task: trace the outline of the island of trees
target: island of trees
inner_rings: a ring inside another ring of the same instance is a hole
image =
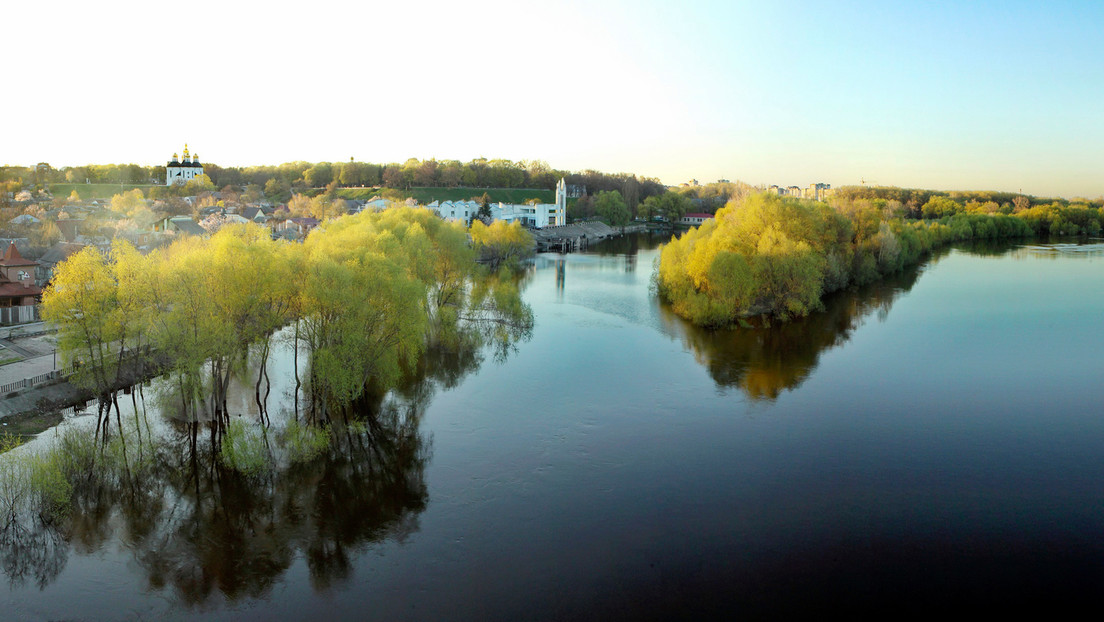
[[[1099,236],[1104,220],[1100,201],[1035,203],[1023,195],[992,193],[942,193],[891,188],[843,188],[828,203],[757,193],[731,201],[706,223],[663,246],[657,276],[658,291],[679,315],[703,327],[729,327],[755,315],[785,319],[805,315],[822,307],[821,297],[849,286],[865,284],[918,262],[929,250],[951,242],[972,239],[1017,238],[1057,235]]]

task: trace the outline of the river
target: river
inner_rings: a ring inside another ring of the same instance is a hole
[[[833,295],[822,313],[783,325],[714,332],[693,328],[669,312],[650,290],[657,238],[637,236],[615,240],[578,255],[539,255],[522,283],[536,320],[531,337],[503,356],[472,352],[431,362],[428,374],[385,399],[370,444],[349,437],[323,458],[256,479],[186,476],[187,462],[169,450],[152,484],[129,492],[101,491],[79,502],[64,530],[5,531],[0,551],[8,586],[0,603],[3,619],[403,620],[720,619],[822,615],[826,611],[903,615],[974,608],[987,612],[1038,605],[1097,608],[1104,579],[1104,330],[1104,248],[1060,245],[976,246],[947,249],[915,269],[867,288]],[[273,374],[291,375],[285,348]],[[237,407],[248,414],[252,395],[244,391]],[[289,409],[284,388],[272,394]]]

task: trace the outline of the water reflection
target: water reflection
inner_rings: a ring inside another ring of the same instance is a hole
[[[466,376],[478,370],[488,350],[497,356],[510,350],[473,338],[429,350],[398,388],[383,395],[367,394],[352,405],[343,421],[333,422],[329,446],[320,456],[305,462],[275,460],[272,467],[250,476],[225,467],[204,442],[194,443],[188,424],[169,420],[168,430],[155,444],[146,439],[142,459],[132,459],[129,478],[107,468],[108,475],[81,479],[74,487],[70,509],[64,520],[51,524],[29,516],[0,531],[0,562],[10,583],[16,587],[32,582],[41,589],[58,578],[71,553],[92,554],[115,541],[123,544],[153,590],[170,590],[182,604],[199,608],[217,595],[230,601],[265,596],[301,558],[315,590],[330,590],[350,580],[355,559],[365,550],[385,540],[402,540],[419,529],[418,517],[429,501],[424,472],[432,454],[432,439],[420,429],[423,413],[437,391],[454,387]],[[263,431],[265,444],[277,455],[278,428]],[[510,346],[526,335],[512,334]]]
[[[739,389],[753,400],[774,400],[784,391],[797,388],[815,369],[823,351],[846,343],[855,330],[874,312],[879,319],[884,319],[897,298],[911,289],[922,272],[921,268],[915,267],[871,285],[835,294],[824,300],[825,308],[806,317],[784,323],[769,323],[758,320],[733,330],[708,330],[695,326],[679,317],[666,305],[660,305],[660,313],[666,334],[681,341],[708,370],[718,387],[725,389]]]
[[[66,562],[69,541],[77,552],[91,553],[116,540],[125,544],[153,590],[171,588],[182,603],[200,606],[217,593],[230,600],[265,595],[299,556],[305,560],[313,587],[325,590],[350,579],[351,555],[385,539],[401,539],[418,528],[417,517],[429,501],[423,472],[430,457],[431,443],[418,429],[425,404],[389,397],[348,426],[334,426],[331,445],[321,457],[250,476],[225,468],[202,443],[195,452],[184,428],[157,446],[157,459],[133,479],[93,478],[75,490],[73,506],[65,523],[26,532],[8,530],[4,544],[4,570],[12,583],[32,575],[41,588],[55,578]]]
[[[660,313],[667,333],[682,342],[708,370],[718,387],[740,389],[752,400],[774,400],[784,391],[797,388],[814,370],[823,351],[846,343],[871,313],[883,321],[895,301],[913,287],[921,273],[952,252],[948,247],[936,252],[921,265],[868,286],[838,293],[826,299],[824,311],[793,321],[771,325],[758,322],[735,330],[704,330],[677,317],[667,305],[660,305]],[[978,240],[956,245],[953,252],[982,257],[1009,256],[1013,258],[1072,255],[1083,257],[1104,256],[1104,244],[1050,244],[1021,246],[1005,240]]]
[[[0,531],[0,566],[12,587],[21,587],[31,583],[41,590],[57,578],[65,566],[69,556],[70,546],[57,530],[40,521],[12,521]]]
[[[566,262],[562,257],[554,261],[556,277],[556,298],[558,302],[562,302],[563,298],[565,283],[565,276]]]

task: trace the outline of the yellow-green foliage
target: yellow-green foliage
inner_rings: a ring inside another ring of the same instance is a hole
[[[733,324],[739,317],[766,313],[784,317],[804,315],[819,307],[826,277],[838,279],[839,265],[850,253],[848,248],[851,232],[850,222],[826,205],[760,194],[718,210],[715,218],[671,241],[663,250],[658,273],[659,292],[674,305],[676,312],[698,324],[716,326]]]
[[[835,206],[759,193],[720,209],[714,218],[663,247],[657,275],[658,290],[679,315],[703,326],[728,326],[747,316],[763,314],[784,318],[804,315],[820,307],[821,296],[852,284],[865,284],[917,262],[923,254],[936,247],[957,240],[1032,236],[1034,230],[1028,218],[1002,214],[989,203],[977,205],[968,213],[949,197],[932,197],[924,209],[931,215],[950,214],[937,221],[904,221],[902,206],[878,199],[839,200]],[[1090,208],[1077,211],[1066,207],[1061,213],[1079,219],[1081,230],[1092,227],[1094,213]],[[1052,227],[1057,210],[1050,210]]]
[[[145,198],[141,189],[136,188],[119,194],[112,195],[111,206],[112,211],[130,218],[136,218],[149,211],[145,204]]]
[[[116,279],[107,261],[99,251],[89,246],[74,254],[56,267],[51,287],[44,292],[41,308],[43,319],[58,326],[58,345],[65,365],[80,364],[72,378],[74,383],[84,387],[100,389],[107,386],[114,376],[113,365],[115,358],[112,344],[121,338],[121,323],[126,320],[119,310]]]
[[[288,458],[291,463],[307,462],[319,456],[328,448],[331,438],[330,429],[323,427],[306,426],[293,419],[287,425],[283,431],[282,439],[288,454]]]
[[[46,519],[56,518],[64,514],[69,506],[72,490],[63,468],[62,458],[58,452],[42,451],[29,451],[28,446],[13,452],[19,445],[19,439],[5,433],[0,439],[0,511],[4,514],[0,521],[14,520],[27,511]]]
[[[6,432],[0,434],[0,454],[6,453],[18,447],[22,444],[22,440],[19,436]]]
[[[428,211],[403,208],[377,213],[365,213],[331,222],[324,231],[310,236],[305,244],[307,277],[298,296],[304,321],[303,333],[311,355],[311,389],[325,400],[345,405],[358,396],[370,380],[385,387],[399,379],[403,364],[417,358],[424,346],[435,275],[442,259],[436,251],[458,232]]]
[[[143,257],[128,243],[116,243],[108,257],[88,247],[59,266],[52,287],[44,294],[43,315],[59,327],[59,349],[66,363],[80,363],[76,381],[104,394],[117,384],[121,364],[139,365],[148,345],[171,361],[185,403],[200,403],[206,390],[221,404],[232,373],[246,365],[251,347],[264,343],[274,332],[291,321],[301,320],[300,340],[308,354],[310,368],[309,389],[318,403],[349,404],[370,384],[385,390],[399,379],[405,365],[417,359],[426,346],[476,315],[468,312],[477,283],[489,277],[477,266],[465,227],[445,222],[427,209],[397,208],[329,220],[299,245],[272,241],[267,230],[255,224],[228,225],[208,239],[188,236]],[[531,238],[521,228],[497,225],[490,229],[492,244],[531,247]]]
[[[478,220],[472,222],[471,231],[472,242],[481,260],[489,264],[492,272],[503,266],[513,266],[520,260],[530,256],[534,253],[535,243],[531,235],[517,222],[494,221],[488,226]]]
[[[259,426],[250,424],[239,418],[232,421],[221,445],[220,456],[224,465],[245,475],[257,475],[263,472],[270,464],[269,454],[262,431]]]

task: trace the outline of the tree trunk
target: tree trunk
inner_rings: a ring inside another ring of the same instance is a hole
[[[294,412],[295,422],[298,423],[299,409],[299,391],[301,386],[301,382],[298,369],[298,351],[300,322],[297,317],[295,324],[295,337],[293,343],[293,352],[294,372],[296,383],[294,393]]]

